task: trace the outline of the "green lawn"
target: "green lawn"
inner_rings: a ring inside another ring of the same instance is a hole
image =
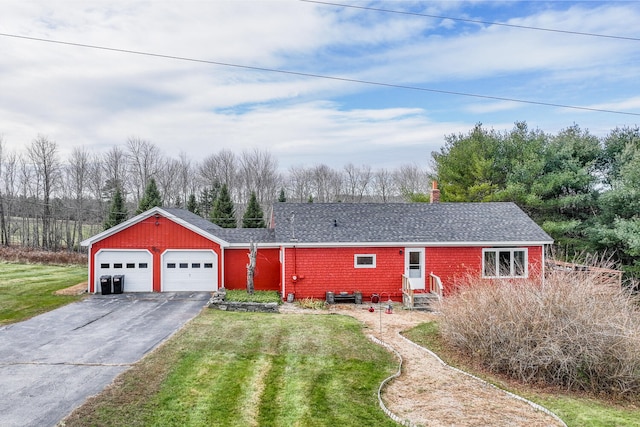
[[[31,264],[17,264],[0,262],[0,325],[21,321],[77,300],[81,298],[77,296],[60,296],[52,294],[57,290],[72,286],[87,280],[87,268],[82,266],[62,266]]]
[[[475,374],[502,388],[507,389],[547,408],[555,413],[570,427],[640,427],[640,401],[616,404],[606,401],[574,395],[558,393],[551,394],[523,386],[514,387],[507,384],[499,378],[483,372]],[[440,337],[436,321],[417,326],[404,334],[409,339],[435,352],[448,363],[472,373],[472,368],[465,364],[455,353],[448,349]]]
[[[120,426],[396,426],[378,407],[377,390],[382,380],[392,374],[397,367],[397,361],[385,350],[369,341],[363,334],[361,324],[350,317],[225,312],[214,310],[205,310],[166,343],[116,380],[115,385],[82,406],[66,422],[67,426],[105,425]]]

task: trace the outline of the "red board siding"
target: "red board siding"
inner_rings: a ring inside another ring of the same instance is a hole
[[[404,271],[404,255],[399,251],[404,248],[286,248],[285,277],[285,294],[293,293],[297,299],[310,297],[324,299],[326,291],[341,292],[349,292],[358,291],[362,292],[364,301],[369,300],[371,294],[376,293],[385,297],[390,296],[395,300],[401,300],[402,275]],[[376,268],[354,268],[354,254],[376,254]],[[293,280],[294,275],[299,279]]]
[[[154,292],[160,292],[161,254],[168,249],[213,249],[218,255],[218,283],[222,283],[222,257],[220,245],[164,217],[156,218],[150,217],[128,227],[115,234],[95,243],[91,246],[89,279],[91,286],[90,291],[94,293],[95,275],[94,261],[96,252],[101,249],[147,249],[153,254],[153,288]]]
[[[280,253],[279,249],[267,248],[265,249],[258,249],[256,260],[256,269],[254,275],[254,284],[255,290],[270,290],[281,291],[280,282],[281,266],[279,257]],[[225,249],[224,274],[224,286],[228,289],[246,289],[248,255],[249,249]]]

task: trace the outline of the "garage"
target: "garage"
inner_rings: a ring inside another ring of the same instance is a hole
[[[216,253],[212,250],[167,250],[162,256],[162,292],[191,291],[215,291],[218,287],[218,258]]]
[[[100,250],[95,256],[96,275],[95,273],[96,290],[100,290],[99,283],[100,277],[104,275],[114,276],[115,275],[124,275],[124,292],[153,292],[153,261],[152,254],[146,250]]]

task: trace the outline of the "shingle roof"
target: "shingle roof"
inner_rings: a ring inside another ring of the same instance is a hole
[[[231,228],[227,229],[219,226],[187,210],[176,208],[161,208],[165,211],[212,235],[221,239],[229,243],[248,243],[252,242],[261,243],[271,243],[275,241],[275,231],[271,229]]]
[[[409,242],[442,243],[520,242],[552,243],[552,238],[547,234],[515,204],[508,203],[437,203],[433,204],[421,203],[361,203],[357,204],[345,203],[278,203],[274,204],[275,242],[288,243],[292,242],[307,243],[360,243]]]

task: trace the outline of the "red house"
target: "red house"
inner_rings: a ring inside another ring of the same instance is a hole
[[[553,240],[514,203],[357,203],[276,203],[273,208],[268,229],[223,229],[188,211],[171,208],[154,208],[82,242],[89,250],[89,292],[100,292],[100,276],[124,275],[124,292],[213,291],[219,288],[242,289],[246,287],[246,267],[250,242],[257,242],[258,255],[255,277],[255,289],[280,291],[282,296],[325,298],[327,292],[362,293],[364,300],[375,294],[397,300],[402,299],[402,284],[418,292],[429,288],[429,277],[440,279],[445,295],[455,284],[457,279],[470,274],[489,279],[542,277],[545,247]]]

